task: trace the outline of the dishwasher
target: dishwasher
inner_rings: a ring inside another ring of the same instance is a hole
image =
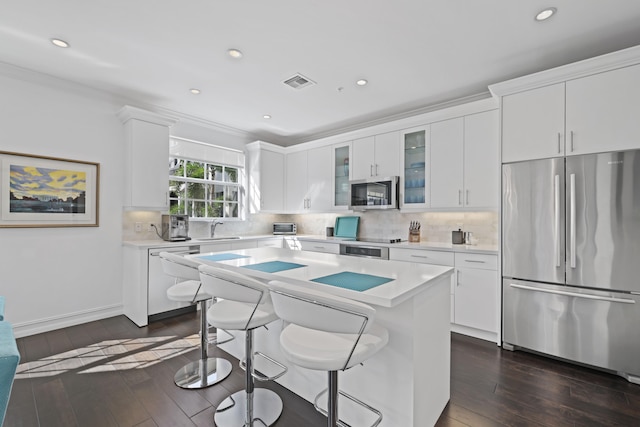
[[[192,245],[188,246],[174,246],[163,248],[159,248],[149,249],[148,258],[148,321],[150,322],[196,310],[197,305],[186,302],[173,301],[168,299],[167,294],[167,289],[176,283],[176,279],[165,274],[162,267],[162,263],[159,254],[162,252],[168,252],[181,255],[192,254],[197,254],[201,251],[199,245]]]

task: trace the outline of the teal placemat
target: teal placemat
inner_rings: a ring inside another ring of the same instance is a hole
[[[243,266],[245,268],[263,272],[272,273],[297,268],[306,267],[306,265],[288,262],[278,261],[270,261],[256,264],[252,264]]]
[[[220,254],[216,254],[203,256],[196,257],[203,259],[213,261],[224,261],[242,258],[248,258],[249,256],[242,255],[230,253],[224,253]]]
[[[334,231],[334,236],[336,237],[351,238],[355,239],[357,236],[359,224],[360,216],[345,216],[343,217],[337,217],[335,222]]]
[[[312,281],[338,287],[361,292],[394,280],[395,279],[372,275],[350,272],[342,272],[313,279]]]

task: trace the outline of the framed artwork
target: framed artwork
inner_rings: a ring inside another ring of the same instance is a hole
[[[0,151],[0,227],[98,227],[99,205],[99,163]]]

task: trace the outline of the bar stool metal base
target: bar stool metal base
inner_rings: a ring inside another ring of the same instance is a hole
[[[174,376],[174,381],[177,386],[187,389],[202,389],[218,383],[231,374],[232,366],[228,360],[220,358],[207,358],[191,362],[181,368]]]
[[[262,425],[267,426],[273,425],[282,413],[283,405],[281,398],[274,392],[270,390],[262,388],[255,388],[253,392],[253,425],[257,427]],[[247,395],[245,391],[241,390],[226,398],[216,409],[214,420],[217,427],[230,427],[247,426],[246,420],[247,408]]]

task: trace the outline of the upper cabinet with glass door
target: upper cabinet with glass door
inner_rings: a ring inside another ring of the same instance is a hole
[[[429,177],[428,168],[429,146],[429,126],[410,129],[402,132],[402,173],[400,202],[402,209],[425,208],[429,205]]]
[[[347,210],[349,206],[349,194],[350,166],[349,164],[351,156],[351,142],[333,145],[333,159],[332,166],[333,188],[333,210]]]

